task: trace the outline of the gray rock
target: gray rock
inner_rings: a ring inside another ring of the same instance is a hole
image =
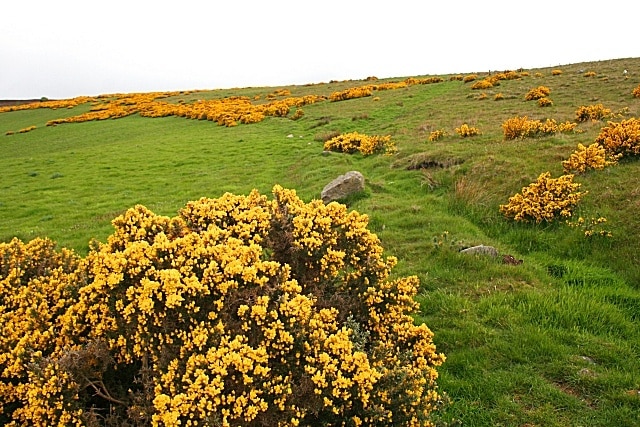
[[[342,199],[356,193],[363,191],[365,188],[365,182],[364,177],[359,171],[350,171],[345,174],[340,176],[332,181],[324,187],[321,194],[321,198],[324,203],[328,203]]]
[[[498,257],[498,251],[495,247],[482,245],[478,245],[464,249],[460,251],[461,253],[479,255],[485,255],[494,257]]]

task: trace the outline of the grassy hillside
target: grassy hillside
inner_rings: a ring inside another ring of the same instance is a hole
[[[640,218],[640,162],[627,156],[616,166],[575,176],[587,193],[573,216],[608,219],[600,227],[612,235],[586,238],[583,230],[563,223],[517,224],[500,214],[498,207],[547,170],[555,177],[563,174],[562,162],[581,144],[590,145],[607,121],[579,123],[576,132],[506,141],[501,124],[514,116],[574,122],[578,107],[601,104],[612,111],[612,122],[640,116],[640,99],[631,94],[640,84],[640,58],[565,65],[548,69],[522,70],[518,79],[502,81],[488,89],[471,89],[487,72],[468,82],[442,76],[441,82],[374,91],[371,96],[336,102],[325,100],[299,107],[305,114],[293,121],[295,108],[285,117],[269,116],[257,123],[226,127],[211,121],[176,117],[148,118],[135,114],[117,119],[45,126],[48,121],[89,112],[90,102],[70,108],[24,110],[0,113],[0,241],[48,236],[62,245],[86,254],[90,239],[105,240],[111,232],[110,220],[134,204],[142,204],[158,214],[173,215],[188,201],[203,197],[217,197],[226,192],[246,194],[255,188],[268,194],[276,183],[294,189],[306,201],[316,198],[331,179],[353,169],[366,177],[366,193],[347,201],[349,207],[370,216],[370,228],[378,234],[386,251],[400,259],[395,275],[418,275],[422,284],[420,320],[435,332],[435,343],[448,359],[440,369],[440,387],[450,398],[436,420],[443,425],[488,426],[640,426]],[[403,81],[406,77],[298,86],[183,92],[162,100],[170,103],[188,105],[198,101],[244,95],[256,105],[288,97],[325,96],[357,86]],[[371,135],[390,135],[398,150],[394,155],[323,153],[323,141],[332,135],[355,131]],[[463,255],[457,250],[479,244],[495,246],[499,252],[524,261],[510,266],[498,258]],[[548,86],[552,105],[544,107],[524,99],[529,89]],[[481,134],[463,139],[455,130],[464,124],[478,128]],[[444,138],[429,142],[431,131],[445,130]]]

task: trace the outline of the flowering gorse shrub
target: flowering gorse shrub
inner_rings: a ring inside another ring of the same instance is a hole
[[[636,118],[632,118],[618,122],[608,122],[608,126],[604,127],[594,141],[600,144],[612,155],[621,155],[625,156],[630,155],[635,156],[640,154],[640,119]]]
[[[367,86],[356,87],[350,88],[340,91],[332,93],[329,98],[330,101],[334,102],[364,97],[371,96],[374,90],[375,89],[373,85],[365,85]]]
[[[494,85],[490,79],[483,79],[475,82],[471,87],[472,90],[478,90],[492,88]]]
[[[552,70],[552,76],[556,76],[564,74],[562,73],[564,72],[560,69],[556,69]]]
[[[536,181],[528,186],[522,188],[522,192],[510,197],[507,205],[500,205],[499,209],[505,216],[516,221],[529,222],[551,222],[559,217],[568,217],[572,216],[572,210],[586,193],[577,191],[582,184],[573,182],[573,175],[563,175],[558,178],[551,178],[550,173],[546,172],[539,175]]]
[[[443,138],[449,134],[445,131],[447,130],[440,129],[430,132],[429,138],[429,141],[434,142],[439,140]]]
[[[525,100],[537,100],[548,96],[551,92],[551,91],[548,87],[544,86],[539,86],[539,87],[531,89],[525,96]]]
[[[434,350],[431,331],[423,324],[415,325],[417,277],[389,278],[396,258],[384,256],[378,238],[367,229],[368,218],[337,203],[302,202],[293,191],[275,186],[273,201],[253,190],[247,197],[227,194],[217,199],[204,198],[188,203],[175,218],[160,216],[139,205],[113,220],[115,230],[106,243],[95,243],[84,260],[67,250],[57,251],[51,241],[38,239],[25,244],[16,239],[0,245],[0,408],[0,422],[10,425],[63,426],[102,425],[201,426],[428,425],[428,415],[437,406],[436,369],[445,358]]]
[[[632,93],[634,97],[639,98],[640,98],[640,85],[637,86],[637,87],[633,89]]]
[[[352,133],[340,134],[328,140],[324,143],[324,150],[348,153],[352,153],[359,152],[364,155],[369,155],[382,152],[389,154],[393,153],[396,149],[389,135],[385,136],[361,134],[357,132],[350,132]]]
[[[548,97],[538,98],[538,106],[543,107],[553,106],[553,101],[549,98]]]
[[[597,121],[602,120],[606,118],[611,116],[612,112],[610,109],[606,108],[601,104],[597,104],[593,105],[585,106],[580,106],[576,111],[576,122]]]
[[[521,139],[532,137],[538,137],[552,135],[556,133],[576,132],[577,123],[568,122],[558,123],[553,119],[548,119],[543,122],[539,120],[531,120],[526,116],[516,116],[505,121],[502,125],[504,135],[506,140]]]
[[[459,127],[455,129],[455,132],[459,135],[464,138],[478,135],[482,134],[478,128],[469,126],[468,124],[464,123]]]
[[[579,143],[576,149],[567,160],[562,161],[562,165],[565,173],[580,174],[590,169],[601,170],[608,166],[617,164],[618,155],[610,156],[606,151],[604,147],[598,143],[594,143],[586,147]]]

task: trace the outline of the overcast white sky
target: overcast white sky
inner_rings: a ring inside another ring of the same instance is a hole
[[[554,66],[586,61],[640,57],[640,42],[635,1],[586,2],[568,0],[498,1],[356,0],[307,0],[183,1],[170,0],[138,1],[8,0],[0,6],[0,99],[62,98],[120,92],[138,92],[300,84],[364,78],[368,76],[397,77]]]

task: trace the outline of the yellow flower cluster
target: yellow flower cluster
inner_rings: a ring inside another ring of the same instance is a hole
[[[443,82],[445,80],[441,77],[437,76],[433,77],[423,78],[409,78],[405,79],[405,81],[408,85],[423,84],[431,84]]]
[[[391,155],[396,149],[391,139],[390,135],[384,136],[375,135],[371,136],[353,132],[338,135],[328,140],[324,144],[324,150],[348,153],[352,153],[359,152],[364,155],[370,155],[375,153],[384,152]]]
[[[392,82],[379,84],[374,86],[375,90],[379,91],[390,90],[400,89],[408,87],[408,83],[406,81],[402,81],[400,82]]]
[[[116,119],[138,113],[143,117],[156,117],[177,116],[195,119],[214,121],[223,126],[235,126],[239,123],[246,124],[260,122],[267,116],[285,117],[293,106],[299,107],[327,99],[323,96],[315,95],[308,95],[300,97],[291,97],[263,104],[253,104],[248,97],[233,97],[206,101],[201,100],[191,104],[180,102],[176,104],[159,101],[160,99],[187,93],[189,92],[152,92],[147,93],[118,94],[104,95],[95,98],[81,97],[63,101],[50,101],[0,108],[0,113],[22,109],[73,107],[82,103],[90,102],[94,103],[89,112],[70,117],[51,120],[47,122],[47,127],[65,123],[78,123],[96,120]],[[280,90],[275,92],[271,98],[289,95],[289,90]]]
[[[504,135],[506,140],[521,139],[525,138],[552,135],[556,133],[576,132],[577,123],[570,122],[558,123],[553,119],[548,119],[544,122],[537,120],[531,120],[526,116],[516,116],[505,121],[502,125]]]
[[[475,82],[471,87],[471,89],[476,90],[488,89],[493,87],[499,85],[501,80],[512,80],[521,78],[522,74],[515,71],[507,71],[488,75],[483,79]],[[464,81],[467,82],[472,81],[477,79],[477,75],[474,74],[466,77]]]
[[[423,324],[415,326],[413,316],[418,306],[414,299],[419,285],[417,277],[388,279],[396,258],[385,258],[378,238],[367,229],[368,218],[337,203],[302,202],[294,191],[275,186],[272,201],[254,190],[247,196],[230,195],[190,202],[173,218],[158,216],[140,204],[113,220],[115,230],[106,243],[94,243],[85,259],[66,250],[58,251],[50,240],[0,243],[0,420],[6,425],[69,426],[96,425],[98,417],[110,417],[110,423],[159,426],[242,425],[298,426],[327,425],[428,425],[428,415],[437,405],[436,369],[445,359],[435,351],[432,332]]]
[[[562,161],[562,165],[565,173],[570,173],[579,174],[584,172],[589,169],[601,170],[608,166],[616,165],[619,157],[618,155],[610,156],[603,146],[596,142],[586,147],[579,143],[576,152],[575,150],[567,160]]]
[[[429,136],[429,141],[434,142],[443,138],[447,136],[447,132],[445,130],[439,129],[438,130],[432,131]]]
[[[83,280],[80,268],[80,260],[73,252],[66,250],[56,252],[54,243],[47,239],[36,239],[26,244],[16,239],[6,243],[0,243],[0,337],[0,420],[3,425],[31,425],[43,426],[54,425],[81,425],[79,417],[81,412],[73,400],[67,398],[77,393],[78,385],[62,367],[65,363],[65,350],[74,351],[76,346],[62,332],[66,311]]]
[[[464,83],[468,83],[469,82],[474,81],[478,78],[477,74],[471,74],[463,77],[463,79],[462,79]]]
[[[346,89],[346,90],[334,92],[330,95],[329,100],[333,102],[341,101],[345,100],[371,96],[375,88],[373,85],[364,85],[366,86],[355,87]]]
[[[634,97],[639,98],[640,98],[640,85],[639,85],[634,89],[633,89],[632,93]]]
[[[476,127],[472,127],[464,123],[459,127],[455,129],[455,132],[459,135],[464,138],[467,137],[472,137],[481,134],[480,130]]]
[[[538,106],[541,107],[545,107],[552,106],[553,104],[552,100],[550,98],[544,97],[538,99]]]
[[[613,155],[640,155],[640,119],[636,118],[632,118],[618,122],[608,122],[608,126],[602,128],[595,141],[603,146],[607,152]]]
[[[23,128],[18,131],[18,133],[26,133],[36,129],[36,126],[34,125]]]
[[[550,94],[551,90],[548,87],[544,86],[539,86],[539,87],[531,89],[525,96],[525,100],[537,100],[546,97]]]
[[[430,77],[421,79],[417,78],[408,78],[403,81],[374,84],[350,88],[332,93],[329,98],[333,102],[370,96],[376,91],[392,90],[405,88],[412,85],[421,84],[430,84],[443,82],[445,80],[440,77]],[[367,81],[374,81],[379,79],[372,77],[367,79]]]
[[[471,87],[472,90],[475,90],[492,88],[494,85],[491,80],[487,79],[483,79],[475,82]]]
[[[610,231],[602,228],[602,224],[604,224],[608,221],[605,217],[591,218],[588,222],[584,217],[580,217],[575,221],[568,221],[566,222],[568,226],[574,228],[578,228],[582,230],[585,237],[590,238],[595,236],[608,237],[612,237],[613,235]]]
[[[595,77],[597,75],[596,72],[592,71],[588,71],[583,74],[584,77]]]
[[[612,115],[612,113],[610,109],[604,107],[603,104],[594,104],[596,105],[581,106],[577,109],[575,114],[577,122],[596,121],[602,120]]]
[[[556,69],[552,70],[552,76],[556,76],[564,74],[562,73],[564,72],[560,69]]]
[[[571,217],[572,210],[586,193],[577,191],[582,184],[573,182],[573,175],[563,175],[558,178],[551,178],[550,172],[541,173],[536,181],[523,188],[521,192],[509,198],[508,204],[500,205],[499,209],[505,216],[514,220],[526,222],[533,221],[539,223],[543,221],[550,222],[559,217]]]
[[[70,99],[60,100],[40,101],[17,105],[0,107],[0,113],[43,108],[55,109],[64,108],[71,108],[88,102],[92,102],[96,100],[96,98],[92,97],[83,96]]]

